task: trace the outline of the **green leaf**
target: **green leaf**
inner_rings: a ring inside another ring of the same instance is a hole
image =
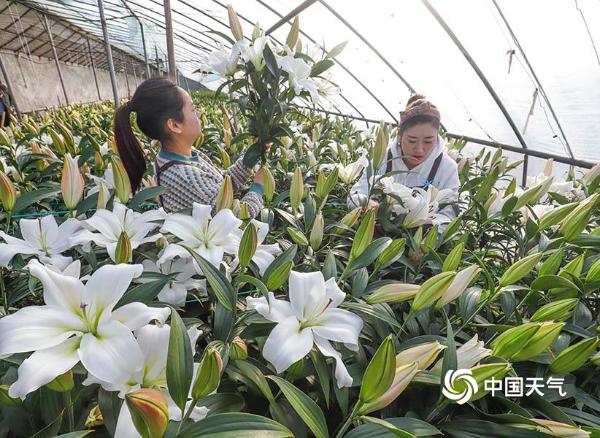
[[[99,192],[93,193],[95,194],[90,195],[83,199],[79,202],[76,208],[76,214],[79,215],[86,212],[91,209],[96,208],[98,201]]]
[[[292,262],[290,261],[283,265],[279,266],[268,278],[266,283],[267,289],[271,291],[279,289],[285,282],[289,278],[290,272],[293,266]]]
[[[240,242],[239,252],[239,256],[240,266],[242,270],[247,267],[255,253],[257,246],[257,231],[255,225],[250,222],[245,229]]]
[[[473,419],[453,419],[452,422],[442,424],[438,426],[443,431],[455,437],[468,438],[479,438],[483,437],[490,438],[541,438],[548,437],[548,435],[538,432],[519,428],[511,427],[488,421]]]
[[[183,411],[187,402],[190,388],[193,376],[193,359],[191,343],[187,330],[179,314],[172,308],[166,374],[169,393],[174,402],[181,410],[183,416]]]
[[[275,259],[266,269],[262,279],[263,283],[267,283],[267,279],[271,276],[272,273],[288,262],[293,262],[294,258],[296,255],[298,249],[297,245],[292,245]]]
[[[269,376],[278,386],[290,404],[317,438],[326,438],[329,436],[325,417],[318,405],[307,395],[291,383],[277,376]]]
[[[170,280],[169,276],[163,276],[155,281],[139,284],[128,290],[121,298],[115,307],[118,308],[127,304],[135,302],[139,302],[147,304],[151,303]]]
[[[190,438],[203,438],[207,437],[220,438],[239,438],[242,436],[245,438],[294,438],[292,432],[284,426],[273,420],[257,415],[245,413],[224,413],[207,417],[206,419],[197,422],[182,430],[181,437]]]
[[[207,416],[210,416],[222,413],[231,412],[238,412],[242,410],[245,404],[244,399],[239,393],[216,393],[203,398],[199,399],[197,406],[205,407],[209,410]]]
[[[442,432],[432,425],[422,420],[408,417],[395,417],[393,418],[385,418],[386,422],[393,425],[399,429],[408,432],[417,437],[428,437],[442,434]],[[346,438],[390,438],[396,436],[389,432],[383,428],[373,424],[365,424],[354,429],[344,436]]]
[[[447,334],[446,343],[447,347],[444,354],[442,365],[442,372],[441,376],[445,376],[449,370],[457,370],[457,360],[456,343],[454,339],[454,335],[452,327],[449,319],[447,319]]]
[[[392,239],[388,237],[382,237],[377,239],[370,243],[361,255],[354,259],[350,263],[350,269],[355,270],[360,269],[369,265],[375,261],[380,255],[391,243]]]
[[[274,402],[274,397],[270,387],[264,375],[259,368],[248,361],[244,360],[237,360],[232,362],[232,365],[238,370],[241,375],[250,380],[269,402]]]
[[[235,312],[237,296],[236,291],[223,273],[204,258],[190,248],[184,245],[184,246],[194,258],[200,267],[218,301],[223,305],[223,307],[231,312]]]
[[[535,290],[548,290],[554,288],[566,288],[570,290],[578,290],[577,286],[569,280],[563,277],[554,275],[545,275],[537,278],[531,283],[531,288]]]
[[[366,422],[379,426],[392,433],[394,437],[407,438],[416,438],[416,436],[408,432],[402,430],[398,428],[394,425],[384,420],[378,418],[365,416],[361,416],[359,419]]]
[[[15,205],[13,209],[13,214],[16,214],[35,203],[48,198],[52,197],[60,192],[60,189],[52,188],[42,188],[34,190],[21,194],[17,199]]]
[[[314,349],[309,354],[309,356],[317,373],[318,380],[323,392],[323,394],[327,407],[329,407],[330,385],[330,379],[331,381],[329,370],[323,357],[318,354]]]
[[[114,436],[115,430],[121,407],[122,400],[118,396],[118,392],[110,392],[100,388],[98,394],[98,403],[103,417],[104,425],[111,435]]]
[[[91,430],[87,430],[85,431],[79,431],[63,434],[56,437],[57,438],[81,438],[86,436],[95,431]]]
[[[169,189],[165,187],[159,186],[154,187],[150,187],[137,192],[129,202],[128,207],[132,209],[135,209],[141,205],[141,204],[149,199],[155,198],[162,194],[167,192]]]
[[[265,60],[266,66],[273,76],[277,77],[279,74],[279,70],[277,62],[275,57],[269,45],[267,43],[263,51],[263,56]]]

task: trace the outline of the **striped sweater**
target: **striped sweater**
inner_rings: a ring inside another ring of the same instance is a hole
[[[217,196],[225,175],[230,175],[233,184],[234,194],[239,192],[251,175],[252,170],[244,166],[241,158],[234,164],[224,171],[214,166],[209,157],[198,151],[192,151],[192,156],[188,157],[160,149],[154,166],[155,176],[160,168],[170,161],[174,160],[187,162],[190,164],[174,164],[164,169],[159,175],[160,185],[170,190],[161,196],[164,211],[171,212],[192,207],[194,202],[212,206],[214,211]],[[253,183],[247,193],[240,199],[240,203],[247,202],[250,216],[255,218],[263,207],[263,188],[261,184]]]

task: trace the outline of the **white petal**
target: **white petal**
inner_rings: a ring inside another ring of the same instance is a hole
[[[25,399],[26,395],[45,385],[53,380],[58,376],[65,373],[75,366],[79,360],[77,352],[81,339],[80,337],[72,337],[53,347],[36,351],[19,366],[17,381],[10,386],[9,393],[10,397]]]
[[[27,264],[31,275],[39,279],[43,286],[43,291],[44,301],[47,305],[59,307],[74,314],[79,314],[85,287],[78,277],[74,277],[56,272],[41,264],[37,259],[33,259]]]
[[[160,232],[168,232],[174,235],[183,241],[190,244],[199,242],[197,238],[194,234],[195,231],[199,230],[199,225],[192,217],[178,213],[170,215],[166,218]]]
[[[211,246],[210,248],[206,248],[206,246],[201,246],[194,251],[209,261],[213,266],[218,267],[223,259],[225,251],[222,246]]]
[[[137,330],[153,320],[158,320],[162,325],[169,316],[171,311],[169,307],[151,307],[139,302],[133,302],[124,305],[116,309],[112,312],[111,319],[119,322],[125,325],[131,330]]]
[[[307,273],[291,271],[289,279],[289,295],[291,306],[299,320],[310,319],[313,315],[322,311],[327,303],[324,277],[321,272],[311,272]]]
[[[210,222],[209,227],[209,235],[212,236],[211,241],[222,243],[224,243],[236,229],[240,231],[239,227],[242,223],[242,221],[236,217],[230,209],[223,209],[216,214]]]
[[[4,267],[8,266],[10,262],[16,254],[26,255],[37,254],[39,250],[30,246],[24,241],[19,240],[20,243],[16,244],[12,243],[0,243],[0,266]]]
[[[87,311],[89,315],[94,315],[98,316],[103,313],[108,314],[111,312],[114,306],[125,293],[133,278],[137,277],[142,274],[143,270],[142,265],[134,265],[121,264],[117,265],[104,265],[94,272],[86,284],[85,291],[84,301],[88,306]]]
[[[181,284],[175,283],[171,285],[167,284],[158,294],[158,299],[162,302],[175,306],[181,307],[185,306],[186,299],[187,295],[187,289]]]
[[[22,237],[29,244],[34,247],[41,248],[41,237],[42,231],[40,221],[37,219],[21,219],[19,222],[19,226]]]
[[[255,219],[252,219],[251,222],[256,228],[257,230],[257,244],[260,246],[264,241],[269,231],[269,226],[267,223],[259,221]]]
[[[81,270],[81,261],[79,260],[75,260],[64,269],[62,273],[65,275],[73,277],[79,279]]]
[[[358,338],[363,326],[363,322],[361,318],[353,313],[346,310],[334,308],[326,310],[320,318],[316,321],[318,325],[313,327],[313,332],[320,337],[333,341],[340,342],[351,345],[358,345]]]
[[[82,320],[58,307],[50,306],[28,306],[0,319],[0,357],[16,353],[32,351],[52,347],[61,343],[72,335],[80,333],[85,330]]]
[[[210,205],[206,205],[197,203],[193,203],[192,214],[193,219],[198,225],[201,229],[202,228],[209,225],[208,224],[211,219],[211,214],[212,208]]]
[[[323,355],[335,358],[335,377],[338,388],[348,387],[352,386],[353,379],[348,372],[346,367],[342,360],[341,354],[333,348],[329,341],[316,335],[314,339],[316,345]]]
[[[116,321],[99,325],[96,336],[88,332],[83,336],[79,351],[79,357],[82,363],[88,371],[101,380],[112,383],[119,383],[128,381],[135,372],[143,367],[143,357],[139,346],[129,328]]]
[[[101,233],[104,237],[117,240],[122,228],[119,218],[114,213],[104,209],[100,209],[90,218],[83,222],[84,224]],[[115,210],[117,205],[120,205],[115,203]]]
[[[159,326],[155,325],[147,325],[136,331],[137,341],[144,357],[145,379],[151,382],[160,379],[166,379],[165,373],[167,362],[168,348],[170,332],[170,327],[166,325]]]
[[[186,259],[191,259],[192,257],[189,251],[182,246],[177,244],[169,244],[163,251],[156,263],[157,265],[161,265],[177,257],[180,257]]]
[[[120,412],[118,418],[114,438],[143,438],[138,432],[134,424],[129,410],[126,402],[123,401]]]
[[[66,269],[67,266],[73,261],[72,257],[64,256],[57,254],[52,254],[49,258],[43,254],[39,255],[41,261],[45,263],[50,263],[62,270]]]
[[[338,307],[344,300],[346,295],[338,286],[334,278],[331,278],[325,282],[326,298],[332,300],[330,307]]]
[[[310,328],[300,330],[299,322],[293,315],[280,323],[272,330],[263,347],[263,356],[275,366],[277,373],[281,373],[294,363],[301,359],[309,353],[313,345],[313,336]]]
[[[252,261],[258,266],[260,275],[264,275],[265,272],[268,267],[276,258],[268,252],[259,247],[257,248],[253,257],[252,256]]]
[[[57,228],[56,235],[52,240],[49,240],[51,236],[47,236],[49,247],[55,252],[59,253],[71,248],[70,241],[69,237],[74,235],[80,230],[82,225],[80,221],[74,218],[69,218],[65,221]]]
[[[289,302],[284,300],[279,300],[275,298],[273,292],[268,292],[269,300],[264,297],[256,298],[250,297],[246,297],[247,309],[256,311],[267,319],[274,322],[282,322],[291,316],[295,316]]]

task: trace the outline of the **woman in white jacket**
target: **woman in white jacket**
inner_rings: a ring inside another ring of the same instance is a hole
[[[456,203],[458,199],[459,180],[456,163],[445,151],[446,142],[438,134],[440,123],[440,113],[436,106],[419,94],[415,94],[408,100],[406,109],[400,113],[400,122],[397,138],[393,139],[388,146],[386,153],[386,159],[376,173],[382,175],[392,172],[393,181],[409,188],[419,188],[428,189],[430,185],[439,190],[448,189],[449,200]],[[367,208],[376,208],[380,205],[375,200],[369,199],[369,187],[367,173],[365,168],[359,180],[351,189],[348,204],[351,209],[367,204]],[[443,216],[442,222],[448,222],[456,216],[455,209],[450,205],[438,212],[438,216]]]

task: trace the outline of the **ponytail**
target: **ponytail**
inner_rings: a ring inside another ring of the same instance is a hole
[[[166,78],[152,78],[144,81],[137,88],[131,100],[117,109],[114,118],[114,128],[115,140],[119,154],[130,180],[133,192],[138,190],[146,169],[146,156],[142,147],[135,135],[131,125],[130,116],[132,112],[136,113],[136,122],[141,131],[151,139],[162,141],[168,139],[169,135],[165,128],[165,124],[168,119],[173,119],[179,122],[183,122],[183,113],[184,99],[176,84]]]
[[[130,101],[121,106],[116,111],[114,118],[114,130],[115,140],[119,155],[127,173],[131,184],[132,190],[135,193],[138,189],[146,169],[146,156],[140,144],[133,131],[130,120],[131,108]]]

